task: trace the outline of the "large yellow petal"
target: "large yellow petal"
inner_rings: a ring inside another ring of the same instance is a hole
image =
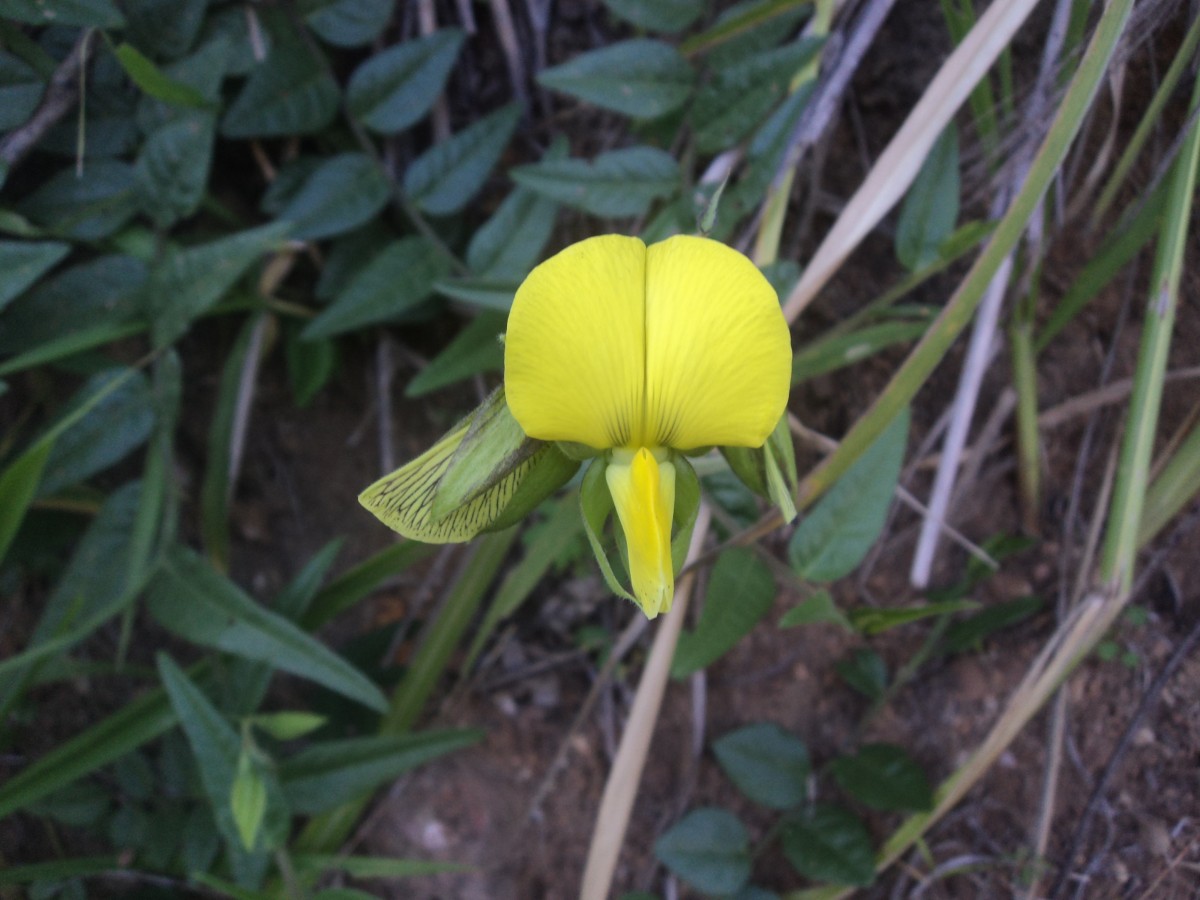
[[[634,595],[646,616],[652,618],[669,611],[673,602],[674,575],[671,550],[671,531],[675,494],[675,469],[663,450],[661,461],[645,447],[633,452],[626,450],[616,450],[604,474],[625,536],[630,573]]]
[[[703,446],[762,446],[782,415],[787,402],[791,372],[790,334],[774,289],[748,258],[721,243],[699,237],[677,236],[649,247],[647,257],[646,300],[646,418],[642,444],[686,450]]]
[[[640,425],[644,386],[644,297],[646,250],[640,239],[608,234],[574,244],[535,268],[517,291],[509,317],[505,343],[505,389],[510,410],[529,437],[550,441],[574,441],[599,449],[629,445]]]

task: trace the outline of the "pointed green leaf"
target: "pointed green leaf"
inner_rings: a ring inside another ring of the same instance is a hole
[[[69,253],[71,245],[60,242],[34,242],[4,241],[0,244],[0,311]]]
[[[34,446],[4,468],[0,476],[0,562],[5,557],[30,505],[36,494],[44,467],[53,445],[48,441]]]
[[[934,616],[950,615],[957,612],[978,609],[980,604],[970,601],[947,601],[902,607],[859,607],[849,611],[848,617],[854,629],[870,636],[881,633],[896,627]]]
[[[779,628],[788,628],[811,624],[830,623],[839,625],[848,631],[854,630],[849,620],[837,607],[830,592],[825,589],[821,589],[785,614],[778,623]]]
[[[18,210],[36,224],[63,236],[86,241],[94,241],[108,236],[119,229],[135,214],[138,205],[133,167],[119,160],[103,159],[88,162],[82,178],[77,174],[73,165],[58,172],[18,204]]]
[[[297,711],[284,711],[286,712],[266,713],[253,716],[251,720],[255,726],[265,731],[277,740],[284,741],[294,740],[318,729],[326,723],[326,717],[312,713]]]
[[[725,735],[713,743],[713,750],[721,767],[742,793],[752,801],[772,809],[787,809],[800,805],[807,796],[807,782],[811,769],[808,750],[798,738],[773,723],[761,723],[745,727]]]
[[[404,394],[409,397],[418,397],[484,372],[499,372],[503,366],[503,347],[499,339],[504,330],[506,318],[501,313],[485,312],[472,321],[407,384]]]
[[[404,42],[372,56],[357,68],[351,77],[347,91],[347,105],[351,114],[375,131],[389,134],[396,133],[419,121],[428,111],[442,90],[465,38],[464,34],[456,29],[442,29],[422,38]]]
[[[934,144],[910,188],[901,207],[895,238],[897,259],[912,272],[936,262],[941,246],[954,230],[959,208],[960,184],[957,129],[952,122]]]
[[[386,709],[386,700],[375,685],[350,664],[286,619],[258,604],[196,554],[178,546],[168,553],[160,573],[151,584],[148,600],[149,608],[164,626],[189,638],[248,659],[272,663],[276,667],[313,681],[373,709]]]
[[[32,25],[59,25],[104,28],[122,28],[125,24],[125,19],[111,0],[56,0],[52,3],[45,0],[6,0],[3,5],[3,15]]]
[[[873,882],[875,873],[874,856],[869,834],[861,821],[841,807],[821,804],[787,822],[782,831],[781,840],[785,856],[800,874],[817,882],[864,886]]]
[[[895,418],[888,428],[862,455],[800,523],[789,544],[789,561],[800,576],[813,581],[833,581],[850,573],[863,559],[882,531],[903,460],[908,430],[909,415],[906,410]]]
[[[46,83],[43,77],[32,67],[16,55],[6,52],[0,52],[0,131],[10,131],[25,123],[35,111],[45,91]]]
[[[637,603],[636,599],[621,583],[614,570],[602,541],[605,524],[615,510],[605,475],[607,463],[604,457],[598,457],[589,464],[580,486],[580,507],[585,533],[607,587],[615,595]]]
[[[862,746],[856,755],[836,758],[831,765],[834,777],[845,791],[863,803],[875,809],[890,811],[929,811],[933,805],[933,797],[927,778],[918,764],[901,748],[890,744],[877,743]]]
[[[229,799],[229,803],[233,819],[243,846],[247,850],[254,850],[267,809],[267,787],[256,765],[244,746],[239,755]]]
[[[517,167],[510,174],[516,182],[556,201],[598,216],[621,217],[643,215],[654,200],[666,197],[680,188],[679,164],[668,154],[658,149],[643,146],[611,151],[600,155],[591,161],[581,159],[545,160],[537,164]]]
[[[839,675],[853,688],[872,700],[877,700],[882,697],[887,687],[888,675],[886,664],[880,656],[870,649],[861,648],[854,651],[848,658],[837,663],[835,667]]]
[[[445,754],[478,742],[483,736],[482,731],[463,729],[345,739],[315,744],[283,762],[279,770],[285,793],[297,812],[316,813],[338,806],[353,797],[367,792],[422,764]]]
[[[305,0],[301,5],[306,22],[320,38],[330,44],[340,47],[356,47],[370,43],[378,37],[391,19],[394,8],[394,0]]]
[[[374,217],[387,203],[391,190],[387,178],[374,160],[364,153],[344,153],[329,158],[317,168],[279,214],[279,218],[293,223],[292,234],[299,239],[315,240],[350,231]]]
[[[390,243],[369,262],[327,308],[302,331],[302,338],[308,340],[326,338],[398,317],[430,296],[435,281],[447,271],[449,263],[421,237],[411,236]]]
[[[556,220],[557,204],[519,186],[512,191],[492,216],[475,233],[468,247],[466,258],[467,265],[475,275],[496,280],[503,278],[519,279],[524,277],[538,260],[552,232]]]
[[[258,64],[222,119],[221,132],[227,138],[278,137],[309,134],[321,130],[336,117],[340,93],[326,62],[315,47],[296,39],[277,43],[264,61]]]
[[[404,192],[423,210],[434,215],[447,215],[461,210],[482,187],[507,145],[521,117],[521,105],[514,103],[504,107],[476,122],[447,140],[432,146],[409,166],[404,179]]]
[[[237,233],[199,246],[170,249],[161,261],[155,265],[141,294],[143,306],[153,319],[154,346],[161,347],[171,344],[185,333],[193,319],[205,312],[222,298],[254,262],[281,243],[288,230],[286,223],[273,223]]]
[[[731,813],[721,808],[701,808],[691,812],[655,842],[654,852],[659,861],[694,888],[707,894],[726,895],[736,892],[750,879],[751,859],[748,834],[743,824]]]
[[[674,34],[685,29],[696,21],[705,11],[705,0],[656,0],[649,2],[642,0],[605,0],[605,4],[611,12],[639,28],[654,32]]]
[[[211,114],[195,114],[177,119],[161,126],[146,138],[135,166],[135,179],[143,208],[158,225],[168,228],[179,219],[194,214],[200,206],[208,181],[215,135],[215,122]]]
[[[207,99],[194,88],[171,78],[139,50],[128,43],[123,42],[114,49],[114,54],[121,66],[141,91],[149,96],[175,106],[195,108],[203,108],[209,105]]]
[[[713,77],[698,93],[690,114],[694,123],[697,147],[701,152],[710,153],[729,148],[744,138],[765,119],[770,111],[785,95],[791,81],[801,69],[813,59],[823,44],[822,39],[802,38],[795,42],[762,54],[755,54],[717,71]]]
[[[713,569],[707,589],[704,608],[694,631],[681,634],[671,669],[672,678],[682,678],[709,665],[725,653],[757,624],[769,611],[775,597],[775,582],[769,571],[752,550],[744,548],[732,548],[722,553]]]
[[[576,56],[568,62],[543,71],[537,79],[542,86],[574,96],[600,107],[637,118],[657,118],[680,107],[690,95],[695,76],[690,65],[673,46],[657,40],[631,39]]]

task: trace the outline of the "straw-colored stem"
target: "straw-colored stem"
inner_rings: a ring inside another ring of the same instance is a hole
[[[672,661],[694,584],[694,573],[685,572],[677,586],[674,605],[659,627],[632,706],[631,712],[607,781],[595,825],[581,886],[580,900],[607,900],[663,697]],[[685,566],[698,557],[711,520],[711,512],[705,502],[700,509]]]

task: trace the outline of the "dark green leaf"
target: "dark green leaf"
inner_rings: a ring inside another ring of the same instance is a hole
[[[131,165],[114,160],[95,160],[87,165],[82,177],[77,175],[73,166],[58,172],[18,205],[18,210],[32,221],[54,233],[80,240],[91,241],[107,237],[124,225],[137,210],[134,171]]]
[[[557,204],[519,186],[513,190],[488,221],[476,231],[468,247],[466,261],[472,273],[480,278],[496,281],[507,279],[518,280],[524,277],[537,261],[555,225]]]
[[[581,159],[545,160],[537,164],[517,167],[510,172],[514,180],[538,193],[567,205],[598,216],[619,217],[643,215],[653,201],[670,195],[680,187],[679,164],[668,154],[652,147],[632,147],[601,154],[591,161]]]
[[[775,47],[794,34],[797,25],[807,17],[811,3],[793,0],[743,0],[722,12],[711,27],[704,32],[685,41],[681,48],[687,53],[706,52],[709,65],[719,69],[732,65]]]
[[[838,757],[831,765],[834,776],[843,790],[873,809],[889,811],[927,811],[932,808],[933,799],[929,784],[921,768],[898,746],[878,743],[863,746],[856,756]]]
[[[848,616],[854,628],[868,635],[875,635],[893,628],[933,616],[949,615],[957,612],[979,608],[978,604],[968,601],[948,601],[940,603],[932,603],[913,606],[884,608],[876,607],[860,607],[850,610]]]
[[[502,154],[521,116],[520,104],[510,104],[476,122],[444,142],[436,144],[411,163],[405,175],[404,191],[422,210],[435,215],[447,215],[461,210],[481,188]]]
[[[171,248],[155,266],[141,295],[144,307],[153,319],[154,343],[156,347],[167,346],[186,333],[191,321],[217,303],[252,264],[270,250],[280,244],[287,232],[287,223],[274,223],[233,234],[202,245],[185,248]]]
[[[1014,625],[1038,613],[1044,607],[1044,601],[1038,596],[1029,596],[990,605],[964,620],[953,624],[945,632],[941,648],[945,653],[959,653],[977,647],[991,634]]]
[[[775,104],[784,96],[793,77],[814,58],[823,43],[820,39],[803,38],[796,42],[762,54],[756,54],[720,70],[698,93],[692,110],[697,148],[703,152],[710,153],[728,148],[745,137],[762,122]]]
[[[476,730],[443,730],[411,734],[366,737],[322,742],[304,750],[282,763],[279,770],[285,793],[298,813],[315,813],[336,807],[354,796],[368,792],[403,773],[442,755],[478,742],[484,734]]]
[[[0,320],[0,353],[16,353],[93,327],[115,325],[126,321],[137,313],[135,295],[147,278],[146,266],[141,261],[129,256],[102,256],[76,266],[57,272],[14,301]]]
[[[837,624],[849,631],[854,630],[849,620],[837,607],[829,590],[821,589],[785,614],[779,621],[779,628],[788,628],[811,624],[824,623]]]
[[[341,294],[373,259],[395,240],[396,235],[377,220],[355,231],[335,239],[332,244],[316,286],[315,292],[317,299],[329,301]]]
[[[5,52],[0,52],[0,131],[7,131],[22,125],[36,110],[45,89],[45,82],[35,70],[15,55]]]
[[[194,93],[200,100],[199,106],[206,107],[201,110],[162,101],[143,94],[138,103],[136,117],[137,125],[144,134],[150,134],[170,123],[185,119],[195,119],[201,116],[212,126],[215,122],[216,110],[221,99],[221,88],[234,56],[233,39],[221,34],[204,43],[195,53],[162,67],[163,74],[173,82]],[[245,17],[241,16],[241,24],[245,25]]]
[[[815,881],[862,886],[870,884],[875,876],[874,858],[869,834],[861,821],[842,808],[829,805],[819,805],[804,814],[788,821],[782,832],[781,839],[785,856],[800,874]]]
[[[148,601],[150,609],[164,626],[190,639],[249,659],[272,663],[276,667],[321,684],[330,689],[374,709],[384,710],[388,705],[377,687],[356,669],[315,639],[281,616],[262,607],[193,552],[178,546],[167,554],[161,572],[151,585]]]
[[[338,356],[336,343],[331,340],[301,340],[299,329],[290,329],[286,345],[287,366],[295,403],[298,408],[305,408],[317,393],[326,385],[336,369]]]
[[[386,177],[374,160],[364,153],[345,153],[331,157],[318,167],[279,213],[279,218],[293,223],[292,234],[298,238],[312,240],[333,236],[353,229],[373,218],[386,204],[390,195],[390,186]]]
[[[386,579],[399,573],[428,556],[433,551],[429,545],[413,542],[400,542],[383,550],[346,572],[323,589],[314,597],[309,608],[302,616],[301,623],[306,629],[316,629],[369,594]]]
[[[111,0],[53,0],[5,0],[2,7],[2,15],[32,25],[59,25],[104,28],[122,28],[125,24],[124,17]]]
[[[506,318],[500,313],[485,312],[470,323],[422,370],[405,387],[405,396],[417,397],[483,372],[499,371],[503,364],[503,348],[498,336],[504,331]]]
[[[156,56],[175,58],[187,52],[195,42],[209,4],[209,0],[121,0],[120,4],[127,17],[128,31],[133,42],[143,50]]]
[[[934,144],[906,196],[900,212],[895,241],[897,259],[907,268],[914,272],[938,260],[941,246],[954,230],[959,208],[960,185],[957,130],[952,122]]]
[[[365,266],[329,307],[314,319],[303,331],[303,339],[325,338],[392,319],[415,306],[431,295],[434,282],[446,272],[449,263],[421,237],[411,236],[391,243]]]
[[[160,227],[171,227],[178,219],[193,215],[200,206],[208,180],[215,135],[215,123],[211,115],[200,114],[180,118],[161,127],[149,135],[143,146],[135,167],[135,177],[143,208]]]
[[[807,795],[807,782],[810,772],[809,754],[804,744],[796,737],[772,722],[751,725],[725,735],[713,743],[713,750],[722,768],[742,793],[753,801],[773,809],[788,809],[802,803]]]
[[[0,310],[4,309],[10,302],[68,254],[71,245],[60,242],[40,242],[4,241],[0,244]]]
[[[871,650],[863,648],[854,651],[848,659],[839,662],[836,666],[837,673],[852,687],[872,700],[877,700],[882,696],[887,686],[888,675],[885,663],[879,655]]]
[[[872,546],[883,528],[902,464],[908,431],[909,416],[907,410],[897,416],[885,432],[872,444],[800,523],[789,544],[789,561],[800,576],[813,581],[833,581],[853,571]]]
[[[222,135],[232,138],[278,137],[308,134],[321,130],[336,117],[340,93],[324,59],[319,57],[316,49],[295,39],[275,44],[268,58],[256,67],[226,113],[221,124]]]
[[[537,79],[542,86],[572,95],[600,107],[638,118],[655,118],[679,108],[689,97],[694,79],[692,68],[675,48],[661,41],[645,39],[631,39],[579,55],[568,62],[542,72]]]
[[[698,890],[708,894],[727,895],[739,890],[750,879],[751,859],[748,835],[744,826],[732,813],[720,808],[702,808],[690,812],[654,844],[655,856],[676,875]]]
[[[614,14],[638,27],[649,31],[674,34],[690,26],[703,14],[705,7],[705,0],[656,0],[649,2],[642,0],[605,0],[605,4]]]
[[[775,585],[773,577],[753,551],[745,548],[733,548],[722,553],[713,569],[707,589],[704,609],[695,630],[681,634],[671,669],[672,677],[681,678],[709,665],[725,653],[766,615],[774,599]]]
[[[448,863],[429,860],[415,860],[374,857],[316,854],[296,854],[292,859],[298,871],[309,872],[339,871],[358,879],[391,878],[402,878],[441,873],[468,871],[467,867],[454,863]]]
[[[127,43],[122,43],[115,48],[114,53],[123,68],[132,80],[146,95],[175,106],[194,108],[202,108],[208,105],[206,98],[193,87],[174,80],[164,73],[156,64],[135,47]]]
[[[435,284],[436,291],[444,296],[464,302],[481,309],[506,312],[510,309],[519,283],[515,280],[500,280],[469,278],[442,279]]]
[[[155,417],[153,399],[147,379],[140,373],[125,369],[113,369],[100,373],[89,380],[74,398],[63,415],[68,415],[85,404],[92,404],[96,395],[108,389],[107,395],[58,438],[47,461],[38,490],[38,497],[49,496],[68,486],[74,485],[109,467],[143,444],[149,436]],[[122,383],[114,389],[109,390],[116,379],[122,379]]]
[[[225,44],[222,53],[225,62],[220,75],[247,76],[260,65],[259,53],[269,57],[275,41],[270,29],[257,27],[261,20],[252,20],[247,17],[244,9],[236,6],[221,6],[210,11],[203,24],[200,38],[201,48],[192,58],[199,57],[210,45]]]
[[[307,23],[322,40],[339,47],[355,47],[367,44],[376,39],[391,19],[394,7],[394,0],[307,0],[301,6]]]
[[[350,113],[374,130],[388,134],[399,132],[423,117],[441,92],[464,39],[464,34],[456,29],[443,29],[422,38],[402,43],[371,57],[353,72],[347,91],[347,105]]]
[[[48,862],[6,867],[0,871],[0,885],[25,884],[41,881],[59,881],[65,879],[121,871],[124,867],[116,857],[76,857]]]
[[[922,336],[929,328],[932,316],[924,316],[920,319],[891,321],[869,326],[848,334],[841,334],[820,338],[796,352],[793,359],[792,385],[797,384],[805,380],[855,364],[891,346],[912,341]]]
[[[29,506],[35,497],[45,463],[52,448],[52,443],[47,442],[31,448],[0,471],[0,562],[4,559],[24,519]]]

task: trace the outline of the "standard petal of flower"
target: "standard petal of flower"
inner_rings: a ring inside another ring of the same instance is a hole
[[[617,450],[605,473],[607,482],[626,539],[631,581],[634,594],[645,615],[651,619],[670,610],[673,601],[674,575],[671,554],[671,531],[675,489],[675,468],[668,460],[659,461],[646,447],[633,452]]]
[[[517,291],[511,310],[505,342],[505,387],[510,410],[527,434],[535,439],[579,442],[598,449],[629,445],[641,418],[644,387],[644,298],[646,247],[639,239],[607,234],[574,244],[535,268]]]
[[[762,446],[784,412],[790,387],[791,365],[790,335],[774,289],[748,258],[724,245],[706,238],[678,236],[650,246],[647,261],[647,335],[645,444],[686,450],[702,446]]]

